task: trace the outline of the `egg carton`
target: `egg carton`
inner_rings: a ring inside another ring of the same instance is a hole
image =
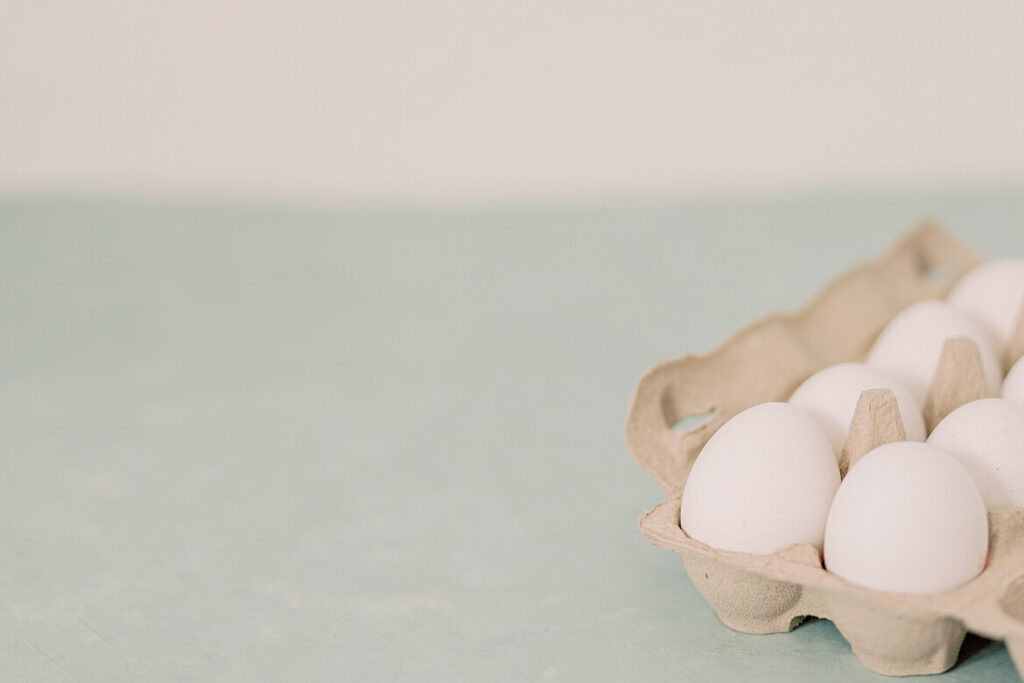
[[[632,455],[670,497],[638,520],[642,531],[653,544],[679,553],[692,582],[728,627],[751,634],[786,633],[811,616],[832,620],[857,657],[869,670],[888,675],[938,674],[954,666],[966,631],[1005,642],[1019,674],[1024,676],[1024,508],[989,509],[990,546],[986,567],[976,578],[957,588],[939,594],[915,595],[881,592],[854,585],[824,570],[818,548],[801,543],[765,556],[714,549],[687,536],[680,526],[680,500],[690,468],[709,437],[730,418],[748,407],[767,401],[785,401],[802,381],[820,369],[841,362],[862,360],[884,325],[906,307],[921,300],[944,297],[955,280],[981,261],[980,256],[932,225],[924,225],[910,232],[879,261],[852,270],[828,285],[807,307],[794,314],[775,314],[746,327],[707,356],[690,355],[657,364],[643,376],[635,389],[627,420],[626,441]],[[977,347],[967,339],[946,342],[924,411],[929,429],[959,404],[988,395]],[[870,448],[904,437],[894,397],[886,390],[870,390],[861,395],[841,461],[842,470]],[[693,415],[706,417],[704,422],[686,431],[674,431],[672,426]],[[1006,365],[1024,348],[1024,324],[1019,326]]]

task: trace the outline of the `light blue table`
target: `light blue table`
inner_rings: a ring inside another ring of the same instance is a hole
[[[5,681],[296,681],[885,680],[862,669],[829,621],[813,621],[786,635],[750,636],[727,630],[693,589],[676,555],[648,545],[634,524],[663,495],[627,455],[621,434],[631,389],[648,365],[685,352],[710,350],[733,330],[770,310],[796,308],[838,271],[879,252],[918,217],[931,214],[986,252],[1024,254],[1024,192],[986,193],[443,211],[350,212],[24,198],[0,199],[0,678]],[[970,638],[961,662],[943,681],[1017,681],[1003,646]]]

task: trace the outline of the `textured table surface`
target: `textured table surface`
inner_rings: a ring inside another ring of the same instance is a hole
[[[830,622],[812,620],[788,635],[750,636],[723,627],[691,585],[676,555],[648,545],[635,526],[638,516],[663,496],[629,457],[623,443],[624,418],[633,385],[649,365],[687,351],[708,351],[735,329],[772,310],[797,308],[838,271],[878,253],[917,218],[929,214],[990,255],[1024,253],[1024,192],[991,192],[764,201],[455,210],[355,212],[32,198],[0,199],[0,656],[4,681],[166,681],[885,680],[862,669]],[[1003,645],[969,637],[958,667],[937,681],[1017,681]]]

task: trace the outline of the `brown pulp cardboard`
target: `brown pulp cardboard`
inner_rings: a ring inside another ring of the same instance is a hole
[[[711,434],[738,412],[765,401],[785,401],[802,381],[815,372],[835,363],[862,360],[884,325],[906,307],[920,300],[944,297],[954,281],[981,260],[978,255],[930,224],[913,230],[880,260],[855,269],[833,281],[799,313],[771,315],[744,329],[707,356],[690,355],[656,364],[637,384],[627,418],[626,441],[632,455],[670,497],[640,518],[640,529],[653,544],[679,553],[692,582],[728,626],[744,632],[762,634],[790,631],[809,615],[832,620],[866,668],[887,675],[911,675],[943,672],[954,665],[966,631],[1005,641],[1019,673],[1024,673],[1024,508],[989,509],[990,545],[986,568],[975,579],[953,590],[929,596],[879,592],[853,585],[824,570],[817,548],[800,544],[766,556],[716,550],[690,538],[680,528],[679,513],[682,492],[691,466]],[[957,406],[988,394],[976,346],[967,339],[948,340],[924,409],[928,430]],[[893,396],[886,389],[862,393],[841,460],[842,472],[871,448],[903,437],[903,429]],[[1007,366],[1024,351],[1024,315],[1005,361]],[[706,422],[679,433],[671,428],[685,417],[708,413]]]

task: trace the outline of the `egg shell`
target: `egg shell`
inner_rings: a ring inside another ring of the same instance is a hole
[[[1024,405],[1024,357],[1016,361],[1007,374],[1004,380],[1002,388],[1002,397],[1008,400],[1010,400]]]
[[[914,441],[923,441],[926,436],[925,424],[919,405],[909,390],[901,383],[885,373],[863,363],[841,363],[826,368],[816,373],[803,382],[788,400],[790,404],[807,412],[819,423],[828,438],[838,458],[845,444],[857,403],[862,392],[869,389],[884,388],[890,389],[896,397],[907,440]]]
[[[985,504],[969,473],[953,456],[935,447],[915,442],[895,442],[878,447],[864,456],[850,470],[836,494],[828,516],[824,547],[825,568],[852,583],[887,592],[922,594],[943,592],[964,584],[979,574],[984,567],[988,549],[988,524]]]
[[[753,406],[730,419],[707,441],[690,472],[681,501],[680,522],[683,530],[694,539],[718,549],[764,554],[798,543],[812,544],[820,549],[830,502],[840,480],[836,458],[827,438],[815,420],[803,411],[782,402],[770,402]]]
[[[893,377],[907,387],[920,406],[924,406],[932,379],[936,371],[945,339],[967,337],[977,344],[988,384],[993,395],[999,391],[1002,379],[1000,362],[983,327],[971,317],[944,301],[928,300],[911,305],[891,320],[881,332],[868,354],[867,364]]]
[[[997,352],[1001,353],[1011,339],[1024,304],[1024,259],[1001,259],[986,262],[976,267],[963,276],[949,293],[948,300],[954,306],[968,313],[984,326]]]
[[[928,438],[928,443],[955,456],[973,477],[988,507],[1010,506],[1024,507],[1024,405],[1006,399],[988,398],[966,403],[952,412],[939,423]]]

